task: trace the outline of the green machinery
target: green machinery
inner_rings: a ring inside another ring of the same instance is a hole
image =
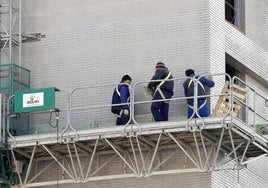
[[[29,114],[37,112],[41,113],[46,112],[59,112],[55,107],[55,92],[60,90],[53,87],[37,89],[30,89],[30,70],[15,64],[0,64],[0,92],[1,100],[0,137],[0,187],[7,188],[18,183],[18,179],[14,166],[11,161],[11,156],[6,143],[7,134],[16,135],[29,134]],[[22,164],[27,163],[27,159],[21,158]],[[19,118],[17,119],[11,117],[16,117],[19,113]]]
[[[2,111],[2,118],[3,120],[7,112],[8,113],[13,113],[14,111],[14,105],[13,100],[9,100],[15,93],[17,91],[30,89],[30,78],[31,74],[30,70],[15,64],[0,64],[0,92],[2,96],[2,105],[3,107],[1,111]],[[19,120],[17,120],[11,119],[9,123],[10,131],[13,135],[17,135],[21,134],[21,131],[26,132],[29,130],[29,117],[26,116]]]
[[[7,188],[12,185],[17,184],[18,181],[16,173],[12,167],[11,156],[8,150],[7,151],[6,138],[5,121],[5,117],[8,112],[14,113],[14,106],[13,102],[8,100],[15,92],[21,90],[30,89],[30,70],[15,64],[0,64],[0,77],[1,109],[0,132],[0,187]],[[18,125],[19,127],[19,122],[15,122],[12,118],[9,122],[10,132],[13,134],[19,134]],[[29,117],[25,116],[22,121],[24,121],[24,125],[29,126]]]
[[[27,90],[23,90],[15,91],[14,112],[19,114],[24,113],[28,113],[40,111],[53,111],[55,108],[55,91],[59,90],[53,87],[49,87],[51,88],[46,88]]]
[[[1,94],[7,96],[5,97],[9,97],[14,94],[14,92],[19,90],[30,89],[30,77],[31,75],[30,70],[23,67],[19,66],[15,64],[0,64],[0,92]]]

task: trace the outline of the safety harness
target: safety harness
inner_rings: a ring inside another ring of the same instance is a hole
[[[117,93],[119,97],[121,97],[121,93],[120,93],[118,85],[115,87],[116,93]],[[121,114],[117,115],[119,114],[116,114],[117,117],[121,118]],[[128,97],[127,100],[128,102],[130,99],[130,97]]]
[[[120,93],[118,85],[115,87],[115,89],[119,97],[121,97],[121,93]],[[130,97],[128,97],[127,100],[128,102],[130,99]]]
[[[157,87],[155,91],[156,94],[157,90],[160,94],[162,98],[162,99],[166,99],[160,87],[170,78],[171,74],[171,72],[169,72],[167,76],[163,79]]]
[[[203,84],[199,81],[200,80],[195,77],[197,76],[193,76],[189,82],[188,85],[188,90],[189,88],[194,81],[198,83],[200,85],[204,92],[205,92],[205,88]],[[199,110],[204,107],[207,102],[207,98],[206,98],[203,104],[199,106],[197,110]],[[194,109],[194,107],[188,104],[188,106],[192,109]]]
[[[205,88],[203,84],[197,79],[196,80],[196,76],[195,76],[193,77],[192,77],[188,84],[188,90],[190,86],[195,80],[202,88],[204,92],[205,90]]]
[[[120,98],[121,96],[121,92],[120,94],[118,86],[117,84],[116,88],[115,88],[117,93]]]

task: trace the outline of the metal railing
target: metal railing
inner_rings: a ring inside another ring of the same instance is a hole
[[[5,143],[6,143],[6,132],[7,132],[5,124],[5,117],[7,113],[7,109],[5,101],[6,101],[6,99],[0,92],[0,113],[1,111],[0,116],[0,142]]]
[[[88,130],[105,129],[111,127],[115,127],[116,116],[111,111],[111,107],[116,105],[111,105],[111,97],[115,87],[118,84],[109,84],[105,85],[100,85],[76,88],[69,93],[67,102],[68,106],[66,110],[61,110],[67,113],[59,115],[60,125],[59,123],[60,128],[54,129],[54,132],[59,131],[58,133],[62,136],[69,131],[73,132],[77,135],[79,130]],[[224,73],[223,74],[205,75],[201,75],[194,84],[195,95],[191,97],[184,97],[183,84],[187,77],[172,79],[174,82],[174,96],[169,101],[170,106],[169,115],[169,122],[177,122],[182,120],[187,122],[185,123],[186,129],[190,123],[195,122],[198,118],[206,127],[206,118],[201,117],[198,111],[198,100],[200,97],[207,98],[210,112],[214,109],[219,98],[224,95],[230,98],[228,106],[232,106],[225,113],[220,115],[222,123],[228,115],[232,114],[233,106],[232,93],[222,93],[222,89],[224,85],[226,76],[230,80],[231,80],[230,76]],[[122,134],[125,135],[126,128],[132,127],[139,128],[145,124],[155,124],[150,109],[151,102],[165,101],[166,99],[152,101],[152,98],[144,91],[144,87],[148,85],[149,81],[139,81],[130,86],[130,102],[122,105],[129,105],[130,111],[130,118],[126,125],[117,127],[122,130]],[[257,124],[267,124],[267,115],[260,113],[258,104],[262,103],[264,107],[262,109],[267,108],[267,99],[264,95],[241,80],[236,77],[232,79],[229,87],[231,88],[233,83],[241,83],[242,87],[246,87],[252,91],[252,94],[250,93],[245,101],[241,101],[243,106],[239,113],[237,118],[247,126],[251,126],[255,132]],[[215,81],[215,85],[207,95],[198,96],[198,81],[202,76],[210,77]],[[187,103],[187,99],[194,99],[193,111],[198,116],[187,118],[187,111],[188,107]],[[262,100],[256,100],[259,96]],[[37,117],[38,121],[43,118]],[[39,132],[33,131],[34,135]],[[48,127],[47,123],[44,127]],[[250,101],[253,101],[252,105]],[[43,119],[47,121],[44,117]],[[43,127],[38,125],[36,126]]]
[[[30,70],[18,65],[14,64],[0,64],[0,69],[1,73],[0,78],[1,78],[0,83],[0,92],[5,95],[8,96],[12,95],[14,92],[15,91],[19,90],[28,89],[30,88],[30,78],[31,74]]]
[[[185,97],[183,89],[183,82],[187,79],[191,79],[191,77],[186,77],[175,79],[170,79],[166,81],[174,81],[174,88],[175,94],[171,99],[151,100],[145,100],[149,98],[147,97],[144,101],[142,98],[136,101],[136,94],[148,84],[148,81],[142,81],[136,82],[133,86],[132,106],[132,110],[133,114],[132,115],[133,121],[136,125],[140,125],[139,121],[135,117],[135,107],[142,104],[144,109],[144,104],[150,105],[152,102],[169,101],[170,105],[175,104],[176,106],[175,108],[170,110],[171,120],[179,121],[180,120],[187,120],[187,127],[191,120],[195,120],[194,115],[196,114],[197,118],[203,120],[205,119],[199,114],[198,99],[203,98],[207,98],[207,102],[210,107],[210,112],[215,106],[217,98],[222,95],[221,90],[224,83],[222,80],[226,75],[230,80],[230,76],[224,73],[222,74],[218,74],[210,75],[212,74],[205,75],[201,75],[193,82],[194,86],[194,96],[190,97]],[[208,88],[206,95],[199,96],[198,91],[198,83],[202,77],[210,77],[214,80],[219,80],[219,82],[216,82],[215,87],[210,90],[217,90],[213,94],[209,94],[210,92]],[[187,119],[187,111],[188,107],[193,108],[193,113],[191,117]],[[193,99],[193,106],[188,105],[186,101],[189,99]],[[155,80],[151,82],[158,82],[162,80]],[[229,114],[227,113],[222,117],[225,117]],[[181,88],[180,92],[177,88]],[[150,110],[150,106],[146,108]],[[178,115],[181,113],[182,115]]]
[[[110,120],[114,116],[111,112],[111,107],[114,106],[127,105],[131,106],[131,103],[111,104],[111,100],[103,100],[97,97],[97,99],[90,100],[91,96],[93,99],[92,93],[97,94],[101,88],[109,88],[109,91],[112,95],[113,89],[114,91],[115,85],[113,84],[109,84],[105,85],[93,86],[88,87],[84,87],[76,88],[72,90],[68,97],[67,123],[67,126],[63,130],[61,134],[62,136],[69,128],[77,134],[77,130],[79,130],[79,123],[79,119],[83,118],[83,121],[80,121],[82,124],[82,126],[87,126],[87,128],[98,128],[100,124],[104,125],[104,120],[106,119]],[[131,88],[129,84],[120,83],[116,85],[127,85]],[[130,109],[130,114],[133,114],[131,107]],[[130,123],[131,119],[125,124],[127,125]],[[104,110],[106,115],[103,115],[105,113],[99,113]],[[80,96],[88,96],[86,98]],[[92,90],[96,90],[95,92]],[[131,90],[130,93],[131,95]]]
[[[239,115],[235,118],[238,120],[245,126],[249,127],[250,128],[254,131],[254,134],[259,133],[260,133],[260,129],[259,131],[260,126],[264,127],[268,129],[268,105],[267,100],[268,102],[268,97],[263,93],[256,88],[253,87],[239,78],[237,77],[233,77],[232,82],[232,84],[236,84],[241,86],[247,89],[248,90],[247,97],[245,101],[242,101],[235,96],[233,96],[233,98],[242,104],[242,110],[241,108]]]
[[[101,98],[98,92],[101,90],[103,96],[111,96],[116,84],[107,84],[109,85],[104,85],[85,87],[76,88],[71,91],[68,98],[68,107],[67,112],[66,125],[61,133],[61,136],[70,130],[76,133],[80,130],[85,130],[111,127],[115,125],[116,116],[111,113],[111,107],[117,105],[111,105],[111,97]],[[174,81],[174,96],[168,100],[170,104],[169,116],[170,121],[177,121],[184,120],[188,121],[187,126],[189,122],[196,119],[192,117],[188,119],[186,114],[188,108],[187,103],[187,99],[193,99],[195,102],[193,108],[199,119],[204,120],[204,118],[199,115],[197,103],[198,98],[202,97],[202,98],[206,97],[210,106],[210,110],[214,108],[218,97],[221,96],[221,89],[224,83],[224,78],[229,75],[223,74],[217,74],[213,75],[206,75],[200,76],[197,80],[198,82],[201,77],[206,76],[212,77],[215,80],[219,80],[216,83],[216,87],[212,89],[217,91],[215,93],[202,96],[198,96],[198,85],[194,83],[196,96],[190,97],[184,97],[183,83],[188,77],[184,77],[171,80]],[[130,86],[130,102],[123,105],[129,105],[130,111],[130,120],[122,128],[123,135],[127,127],[136,127],[140,128],[141,125],[146,123],[155,124],[150,110],[150,106],[152,102],[166,101],[166,99],[156,100],[152,101],[151,97],[144,91],[144,87],[148,85],[149,81],[139,81]],[[162,80],[155,80],[152,82],[158,82]],[[222,119],[224,119],[228,114],[226,113]],[[116,104],[119,105],[123,104]]]

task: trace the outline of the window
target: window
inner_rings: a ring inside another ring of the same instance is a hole
[[[234,0],[225,0],[225,19],[231,23],[233,24],[234,22],[234,11],[235,13],[234,8]]]
[[[244,30],[244,4],[245,6],[244,0],[225,0],[225,19],[232,24],[235,25],[238,29],[243,30]]]

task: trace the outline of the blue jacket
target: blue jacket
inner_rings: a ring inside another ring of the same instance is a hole
[[[207,95],[208,93],[208,88],[210,87],[214,87],[215,84],[214,81],[208,79],[204,77],[201,77],[197,75],[191,75],[192,78],[187,78],[183,84],[185,96],[187,97],[191,97],[194,96],[194,79],[198,80],[199,78],[198,87],[198,96]],[[187,99],[188,104],[193,104],[193,99]],[[203,100],[206,98],[199,98],[199,100]]]
[[[129,101],[130,94],[129,91],[128,85],[119,85],[115,87],[113,94],[112,100],[112,104],[128,103]],[[124,105],[112,106],[111,109],[112,112],[116,114],[120,114],[118,113],[123,109],[127,109],[129,108],[127,104]]]

